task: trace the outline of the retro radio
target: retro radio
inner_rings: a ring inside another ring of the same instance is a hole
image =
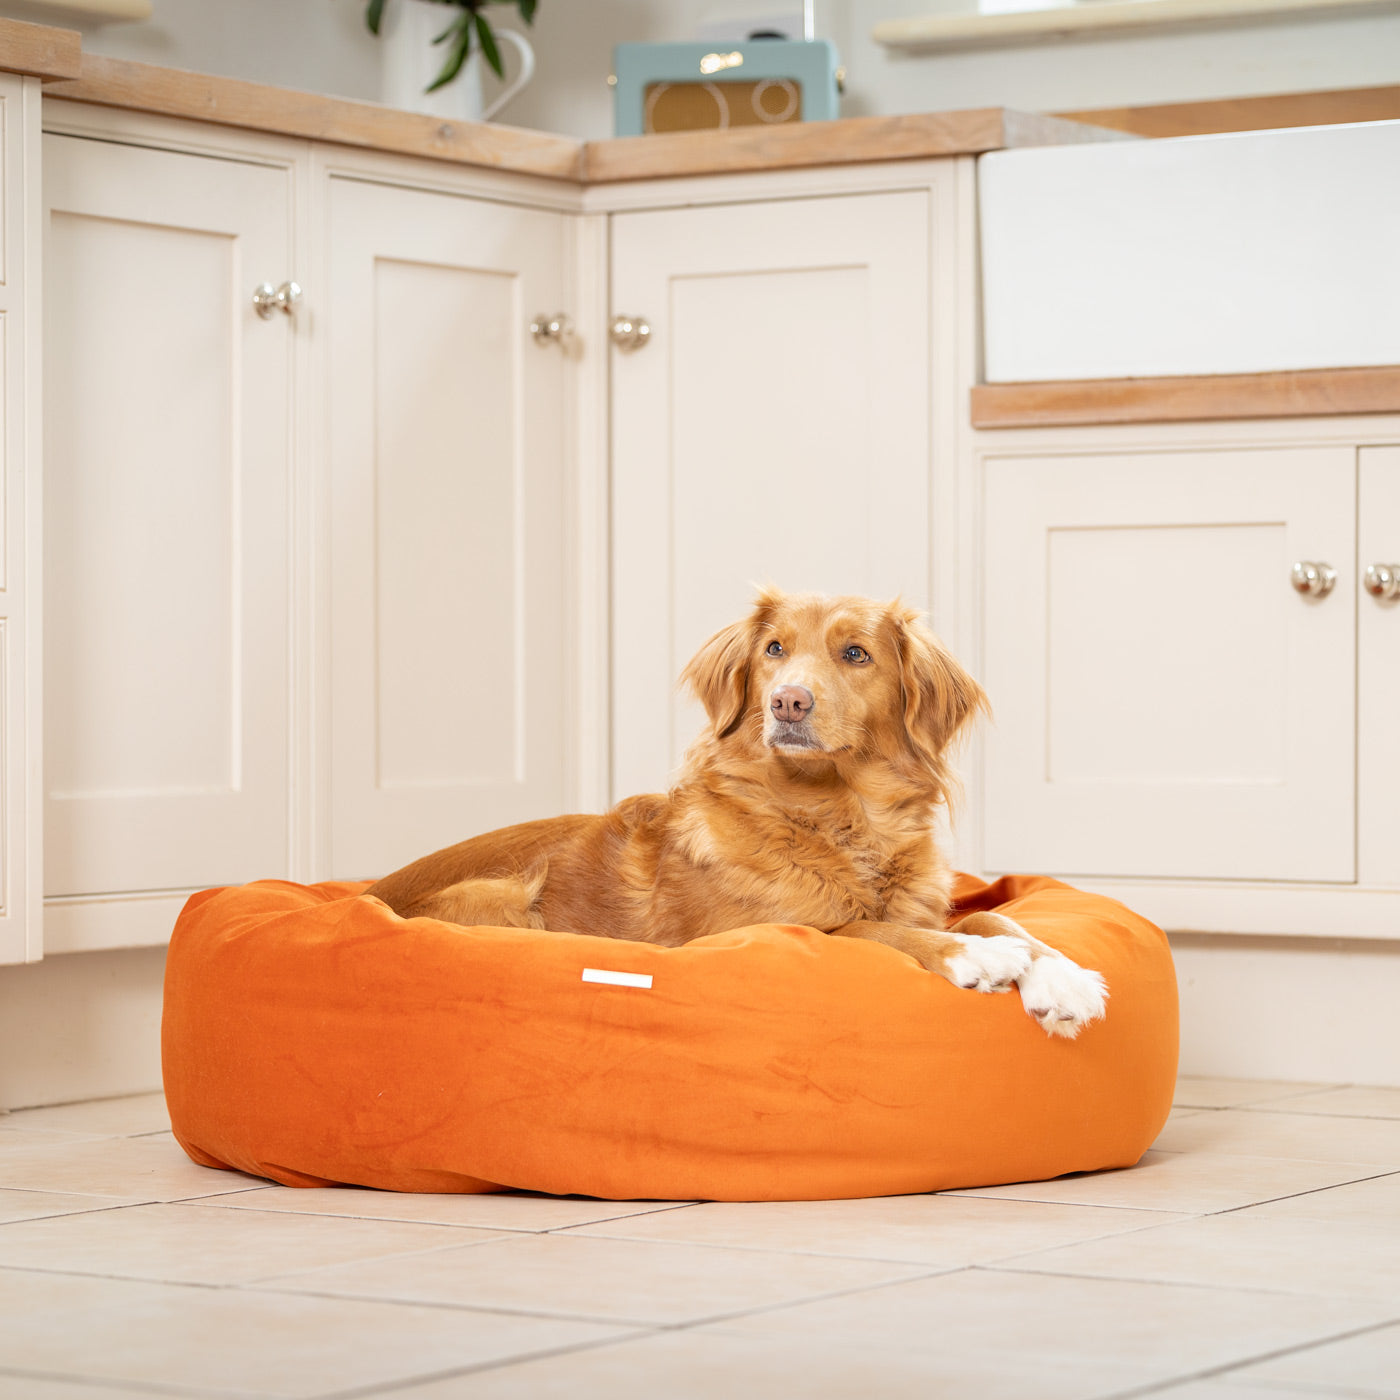
[[[834,46],[827,40],[757,39],[733,42],[625,43],[614,48],[616,135],[620,136],[834,119],[838,116],[841,75]]]

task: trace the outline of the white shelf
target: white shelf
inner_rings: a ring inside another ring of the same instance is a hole
[[[1193,26],[1369,11],[1400,11],[1400,0],[1093,0],[1089,3],[1055,5],[1036,10],[1005,12],[945,13],[879,22],[873,29],[874,40],[892,49],[927,51],[992,47],[1031,43],[1050,38],[1095,37],[1115,32],[1131,33],[1176,26]]]

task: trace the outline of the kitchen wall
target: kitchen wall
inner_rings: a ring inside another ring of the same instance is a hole
[[[1400,13],[1257,21],[1069,43],[1054,40],[1030,46],[938,55],[892,54],[869,38],[877,21],[940,10],[966,10],[971,0],[816,0],[816,32],[834,41],[849,73],[844,115],[891,114],[995,105],[1044,111],[1400,83]],[[204,0],[155,0],[155,15],[147,23],[88,26],[83,39],[89,51],[368,100],[377,98],[379,48],[363,25],[364,0],[241,0],[235,7]],[[705,17],[738,9],[738,0],[542,0],[532,33],[540,63],[532,86],[503,112],[501,121],[591,138],[611,135],[610,53],[616,41],[689,39]],[[753,10],[782,10],[782,0],[753,0]]]

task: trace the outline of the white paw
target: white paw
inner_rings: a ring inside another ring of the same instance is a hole
[[[1064,956],[1056,954],[1038,957],[1026,973],[1017,980],[1025,1012],[1038,1020],[1047,1034],[1073,1039],[1086,1024],[1104,1017],[1108,990],[1103,977],[1098,973],[1080,966]]]
[[[957,986],[982,992],[1004,992],[1026,974],[1031,965],[1029,950],[1022,941],[1013,937],[997,935],[983,937],[959,935],[963,951],[948,960],[948,978]]]

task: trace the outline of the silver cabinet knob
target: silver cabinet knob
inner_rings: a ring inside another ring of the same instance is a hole
[[[642,347],[648,341],[651,331],[650,325],[639,317],[619,316],[612,321],[609,331],[610,339],[622,351],[633,351]]]
[[[287,281],[275,288],[268,282],[260,283],[253,293],[252,301],[258,315],[263,319],[270,319],[278,309],[290,317],[302,296],[302,290],[296,281]]]
[[[549,316],[540,313],[530,324],[530,332],[536,342],[543,346],[554,344],[565,349],[573,333],[571,319],[562,312]]]
[[[1367,592],[1378,600],[1386,602],[1400,599],[1400,564],[1388,564],[1374,563],[1367,566],[1363,578],[1363,584]]]
[[[1331,566],[1323,562],[1299,561],[1293,565],[1291,572],[1291,581],[1293,586],[1301,595],[1318,598],[1325,597],[1334,587],[1336,580],[1336,572]]]

